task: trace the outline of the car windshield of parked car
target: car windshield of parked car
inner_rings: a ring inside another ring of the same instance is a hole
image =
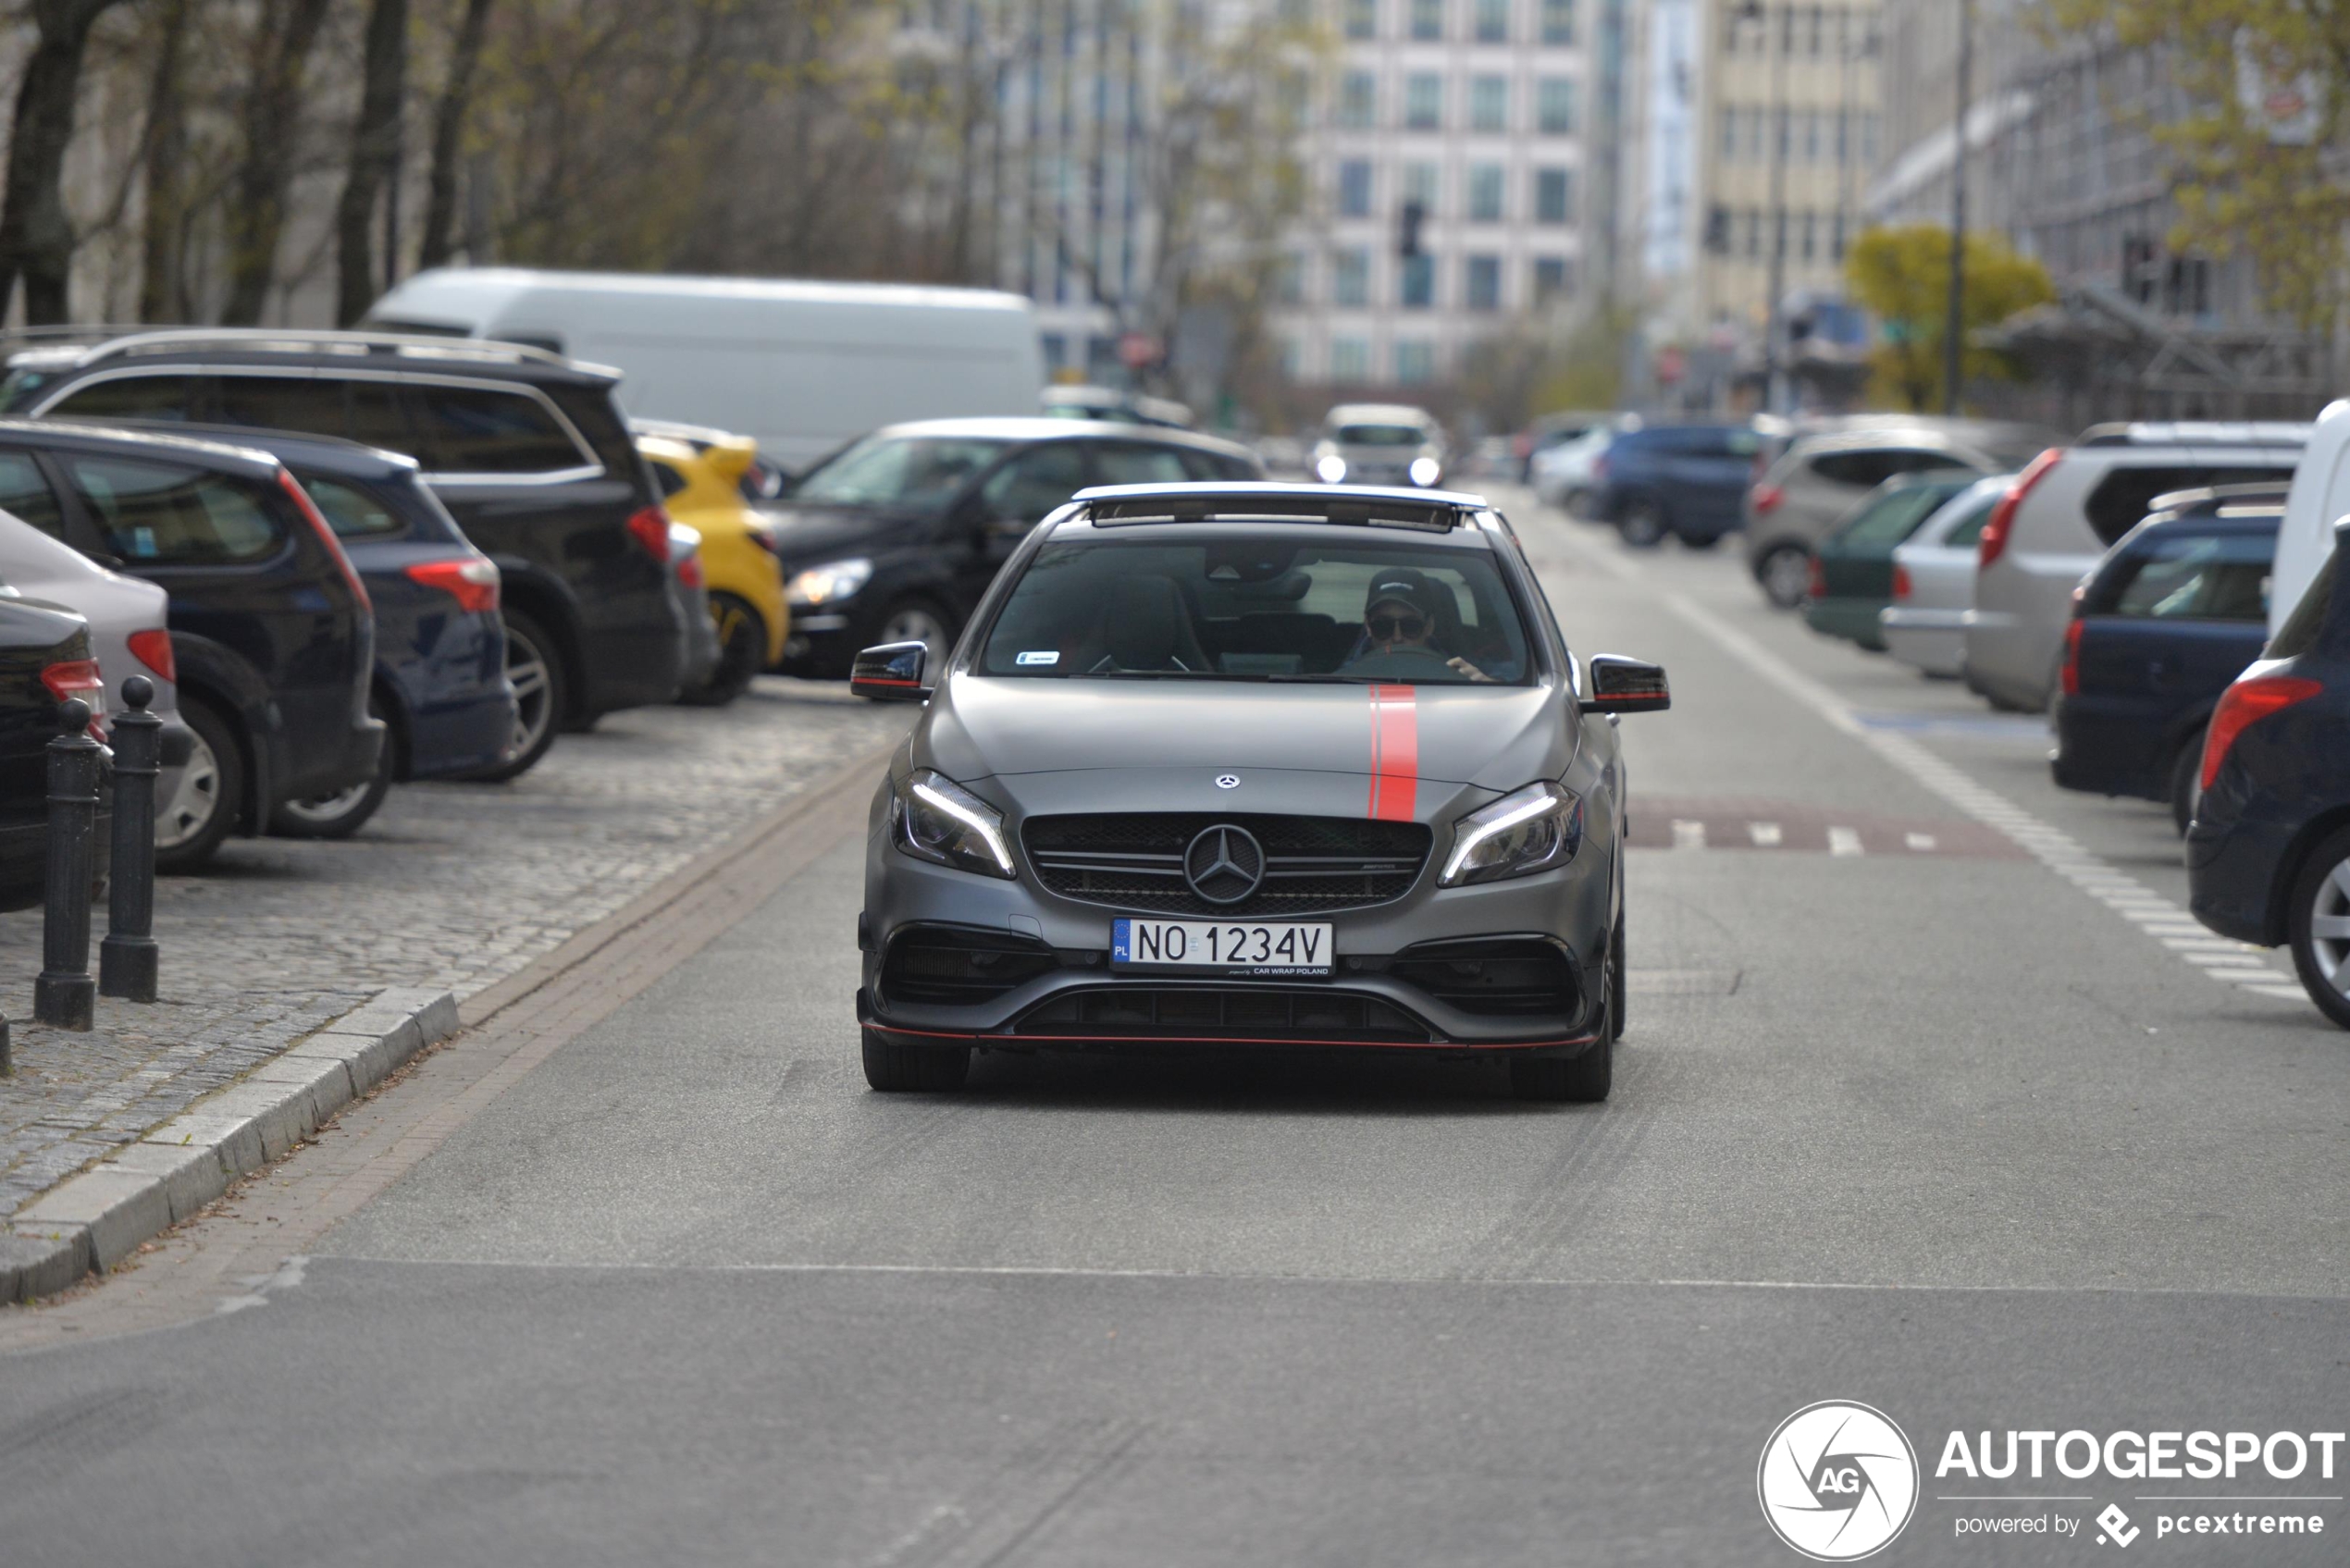
[[[1343,446],[1379,448],[1416,447],[1425,443],[1429,435],[1423,427],[1407,424],[1353,424],[1340,426],[1333,434],[1333,441]]]
[[[1925,482],[1890,489],[1865,501],[1840,531],[1840,543],[1849,549],[1886,550],[1909,538],[1946,500],[1973,485],[1971,478],[1948,483]]]
[[[1393,543],[1345,533],[1231,535],[1177,541],[1083,538],[1048,543],[1028,564],[996,618],[977,662],[978,673],[1006,677],[1387,683],[1425,685],[1529,684],[1534,674],[1527,628],[1490,552]]]
[[[2266,622],[2275,541],[2273,533],[2211,535],[2173,534],[2149,541],[2115,563],[2114,579],[2105,586],[2106,613],[2135,618]]]
[[[1008,447],[1006,441],[973,438],[876,435],[853,444],[808,475],[793,490],[789,500],[798,504],[933,512],[943,507]]]

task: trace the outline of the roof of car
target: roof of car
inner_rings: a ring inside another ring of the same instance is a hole
[[[144,435],[167,435],[184,432],[192,438],[244,446],[272,454],[286,463],[305,464],[352,477],[379,478],[417,472],[420,463],[413,456],[338,437],[278,429],[217,425],[124,420],[105,423]]]
[[[89,450],[140,451],[199,463],[264,479],[274,479],[281,464],[269,451],[254,446],[121,426],[58,420],[0,417],[0,439],[25,438],[39,444]]]
[[[1483,497],[1463,492],[1424,490],[1400,487],[1330,486],[1304,482],[1197,482],[1092,487],[1071,497],[1082,512],[1063,521],[1104,527],[1228,521],[1393,527],[1434,535],[1452,534],[1489,510]]]
[[[2313,428],[2310,423],[2183,421],[2099,424],[2085,429],[2075,445],[2081,447],[2182,446],[2208,445],[2244,447],[2266,446],[2298,447],[2307,445]]]
[[[488,370],[531,379],[619,382],[623,372],[612,367],[563,358],[541,349],[505,342],[426,335],[266,327],[200,327],[161,329],[125,334],[93,343],[51,345],[19,351],[8,357],[10,368],[86,369],[117,361],[199,358],[216,363],[294,362],[315,367],[340,367],[367,361],[390,362],[401,369],[472,371]]]
[[[2021,422],[1934,419],[1921,416],[1808,432],[1797,436],[1787,450],[1807,454],[1828,451],[1862,451],[1923,445],[2022,448],[2028,446],[2036,450],[2064,443],[2055,432]]]
[[[1404,423],[1433,426],[1437,422],[1427,411],[1415,405],[1362,403],[1336,405],[1329,411],[1323,422],[1326,426],[1359,423]]]
[[[1030,442],[1060,439],[1101,440],[1139,438],[1159,444],[1187,446],[1253,459],[1254,452],[1232,442],[1194,431],[1158,426],[1145,426],[1102,420],[1079,421],[1039,414],[1031,416],[986,416],[931,419],[887,426],[873,433],[878,436],[958,438]]]

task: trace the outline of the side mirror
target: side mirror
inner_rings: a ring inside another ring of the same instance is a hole
[[[1593,655],[1589,661],[1590,693],[1580,701],[1580,710],[1589,713],[1620,713],[1664,710],[1670,707],[1669,685],[1663,667],[1619,655]]]
[[[931,695],[923,682],[928,647],[920,640],[887,644],[863,649],[855,656],[849,686],[853,695],[881,701],[920,701]]]

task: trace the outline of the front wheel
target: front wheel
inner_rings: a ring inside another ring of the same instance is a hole
[[[215,709],[182,693],[179,701],[180,716],[194,735],[191,754],[169,797],[158,803],[155,826],[156,869],[161,873],[189,872],[209,860],[233,828],[244,796],[246,770],[236,730]]]
[[[868,1033],[862,1043],[862,1062],[869,1087],[879,1092],[947,1092],[961,1088],[967,1076],[971,1054],[970,1047],[894,1044]]]
[[[1800,608],[1809,595],[1811,573],[1809,552],[1800,545],[1783,544],[1772,548],[1757,564],[1755,574],[1769,602],[1777,609],[1790,611]]]
[[[2294,879],[2289,920],[2289,940],[2294,961],[2304,988],[2319,1010],[2340,1028],[2350,1029],[2350,827],[2328,834],[2306,856]]]
[[[273,810],[269,832],[283,838],[340,839],[352,835],[372,818],[385,798],[391,784],[394,761],[391,737],[387,734],[374,773],[333,795],[308,799],[283,801]],[[371,716],[381,717],[377,704],[371,700],[367,708]]]
[[[1660,547],[1669,529],[1667,519],[1660,504],[1651,500],[1637,499],[1626,502],[1617,520],[1618,532],[1625,544],[1630,548],[1645,549]]]

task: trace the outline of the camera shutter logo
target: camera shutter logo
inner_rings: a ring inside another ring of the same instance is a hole
[[[1863,1404],[1829,1401],[1807,1406],[1784,1420],[1765,1443],[1757,1475],[1758,1495],[1766,1522],[1788,1547],[1813,1561],[1841,1562],[1867,1558],[1895,1539],[1913,1516],[1919,1491],[1919,1467],[1913,1448],[1898,1426],[1881,1412]]]

